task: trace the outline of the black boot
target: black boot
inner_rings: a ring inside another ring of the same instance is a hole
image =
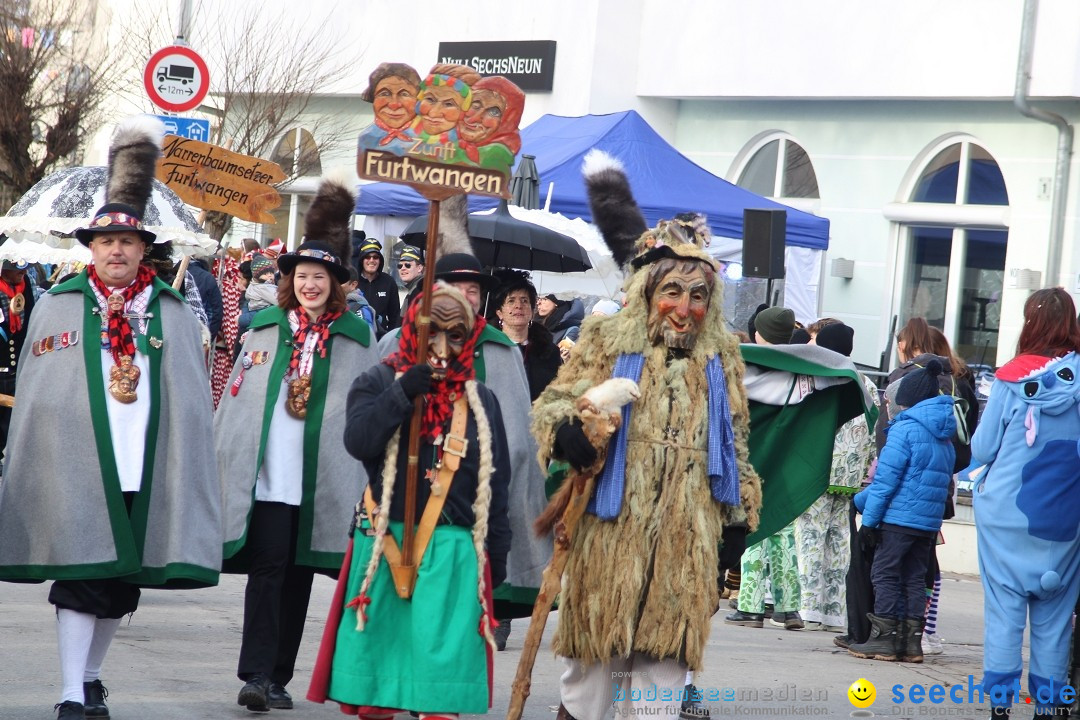
[[[58,716],[57,720],[85,720],[84,707],[82,704],[72,701],[65,701],[55,705],[53,710],[58,710]]]
[[[498,627],[495,627],[492,634],[498,651],[504,651],[505,649],[507,640],[511,630],[511,619],[498,619]]]
[[[294,706],[292,697],[288,692],[283,685],[275,681],[271,681],[267,692],[268,706],[272,709],[293,709]]]
[[[245,684],[238,695],[237,704],[245,707],[249,710],[259,712],[266,712],[270,711],[269,702],[269,694],[270,680],[269,676],[263,673],[256,673]]]
[[[869,639],[863,643],[851,644],[848,649],[851,654],[857,657],[888,661],[897,661],[898,629],[899,619],[883,617],[869,613],[868,617],[871,622],[871,633]]]
[[[853,641],[853,638],[848,634],[844,634],[840,635],[833,636],[833,642],[835,646],[845,649],[849,648]]]
[[[91,682],[84,682],[84,713],[87,718],[96,718],[99,720],[105,719],[109,717],[109,711],[105,701],[108,696],[108,692],[99,679]]]
[[[925,621],[922,617],[917,619],[909,618],[904,620],[902,634],[898,644],[899,650],[899,658],[901,662],[922,663],[924,659],[921,643]]]

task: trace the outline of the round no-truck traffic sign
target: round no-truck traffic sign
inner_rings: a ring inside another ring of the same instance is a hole
[[[209,73],[206,63],[200,55],[190,48],[185,46],[174,45],[160,49],[151,56],[144,70],[144,86],[152,102],[163,109],[172,112],[185,112],[198,106],[209,92]]]

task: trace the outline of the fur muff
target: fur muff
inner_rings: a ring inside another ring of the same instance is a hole
[[[164,123],[152,116],[138,116],[124,120],[117,128],[110,145],[108,161],[108,176],[105,197],[107,203],[123,203],[138,211],[140,218],[144,218],[147,203],[152,191],[157,161],[161,153],[161,146],[165,133]]]
[[[576,529],[566,570],[554,651],[587,663],[640,651],[657,658],[673,657],[699,670],[712,616],[718,606],[717,553],[724,524],[742,522],[756,528],[762,485],[748,458],[749,411],[742,379],[745,370],[736,338],[726,329],[721,312],[722,285],[715,279],[710,304],[699,339],[686,357],[668,362],[666,348],[651,346],[647,333],[648,303],[644,294],[648,273],[638,272],[628,280],[626,309],[613,316],[586,319],[575,351],[534,405],[532,430],[540,448],[538,458],[546,468],[559,424],[579,415],[577,400],[588,390],[609,378],[619,354],[642,353],[647,361],[641,378],[641,399],[634,404],[629,429],[626,485],[620,517],[608,523],[586,514]],[[704,368],[713,354],[721,358],[728,389],[740,483],[741,506],[721,505],[712,498],[707,472],[708,391]]]
[[[327,179],[322,181],[305,217],[304,236],[305,241],[318,241],[327,244],[343,263],[347,263],[351,253],[352,216],[355,209],[356,198],[353,192],[340,181]]]

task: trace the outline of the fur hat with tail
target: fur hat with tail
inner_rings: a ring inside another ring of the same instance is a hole
[[[117,127],[110,146],[108,162],[108,178],[105,195],[107,203],[118,203],[126,205],[136,211],[140,219],[144,218],[147,204],[152,191],[157,161],[161,154],[161,146],[165,133],[164,124],[157,118],[150,116],[137,116],[125,120]]]
[[[625,267],[636,254],[635,243],[648,228],[644,218],[632,194],[629,182],[622,164],[617,159],[598,149],[592,149],[584,158],[582,169],[588,193],[593,221],[599,229],[617,264]]]
[[[305,217],[304,243],[316,241],[327,246],[343,263],[347,263],[351,253],[352,220],[355,209],[356,197],[353,191],[341,180],[328,178],[321,181],[316,195]]]

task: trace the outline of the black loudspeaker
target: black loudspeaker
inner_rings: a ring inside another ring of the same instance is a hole
[[[772,279],[783,279],[785,275],[785,262],[786,210],[755,209],[744,209],[743,245],[743,276]]]

